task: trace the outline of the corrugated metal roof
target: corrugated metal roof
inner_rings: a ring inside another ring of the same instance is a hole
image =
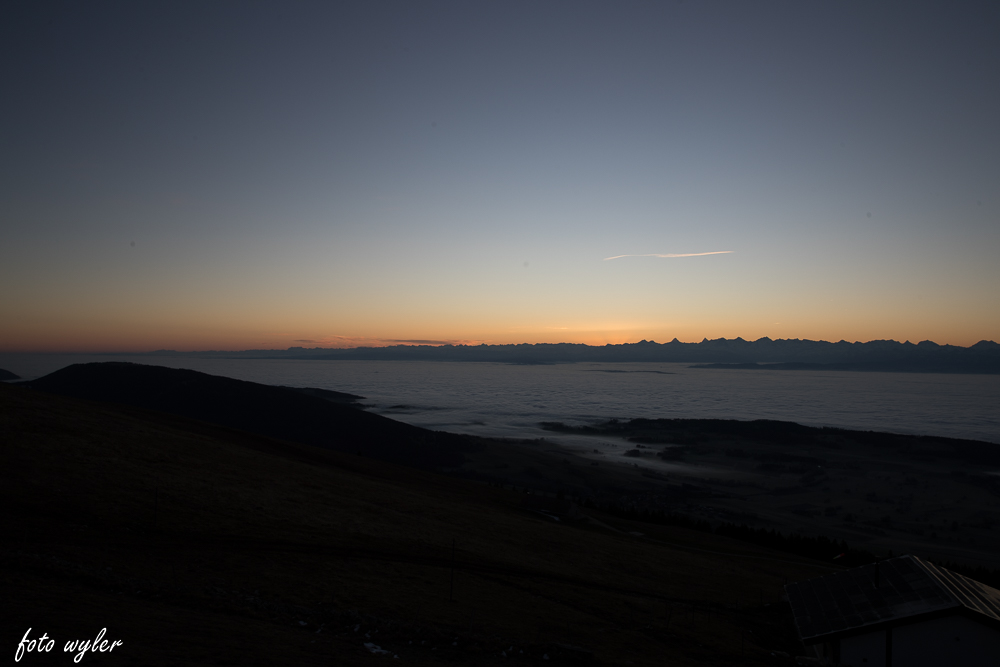
[[[911,617],[954,609],[965,608],[1000,622],[1000,591],[916,557],[907,555],[785,586],[802,641],[817,640],[827,635],[845,632]]]

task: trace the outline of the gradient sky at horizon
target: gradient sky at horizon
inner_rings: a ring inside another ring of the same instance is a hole
[[[186,350],[368,345],[399,341],[612,343],[709,337],[924,340],[963,345],[1000,337],[1000,7],[991,3],[746,2],[509,2],[209,3],[9,3],[0,26],[4,102],[0,107],[0,351]]]

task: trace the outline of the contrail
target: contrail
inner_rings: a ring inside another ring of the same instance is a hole
[[[604,261],[612,260],[627,257],[646,257],[669,258],[674,258],[700,256],[732,253],[735,251],[714,251],[712,252],[677,254],[627,254],[604,258]]]

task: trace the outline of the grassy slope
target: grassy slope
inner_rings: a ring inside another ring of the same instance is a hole
[[[522,509],[519,494],[444,476],[388,465],[363,457],[287,443],[134,408],[117,407],[0,385],[0,490],[5,509],[0,520],[3,596],[0,613],[4,647],[13,648],[29,626],[62,641],[86,637],[107,626],[109,636],[126,642],[117,652],[84,658],[97,664],[328,664],[392,659],[371,654],[361,645],[368,640],[398,653],[401,663],[503,663],[496,653],[513,646],[516,657],[573,659],[576,654],[556,644],[578,645],[592,651],[598,664],[783,664],[769,655],[769,649],[797,650],[786,605],[777,603],[783,582],[822,574],[821,566],[716,537],[678,529],[637,527],[605,517],[620,533],[592,525],[558,525]],[[21,664],[69,664],[69,656],[54,652]],[[453,601],[449,601],[452,539],[457,546]],[[630,529],[645,532],[660,542],[626,535]],[[740,660],[741,636],[747,637],[745,662]]]

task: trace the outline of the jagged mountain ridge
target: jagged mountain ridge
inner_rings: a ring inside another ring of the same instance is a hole
[[[968,347],[942,345],[929,341],[916,343],[882,340],[863,342],[833,342],[793,339],[772,339],[765,337],[752,342],[741,338],[705,340],[698,343],[641,341],[634,343],[598,346],[570,343],[509,344],[503,345],[397,345],[384,347],[332,348],[311,348],[293,347],[286,350],[252,350],[237,352],[218,352],[185,353],[158,351],[161,355],[184,354],[247,358],[468,361],[519,363],[628,362],[665,362],[703,364],[787,364],[780,369],[827,368],[834,370],[857,370],[913,372],[1000,373],[1000,344],[985,340]]]

